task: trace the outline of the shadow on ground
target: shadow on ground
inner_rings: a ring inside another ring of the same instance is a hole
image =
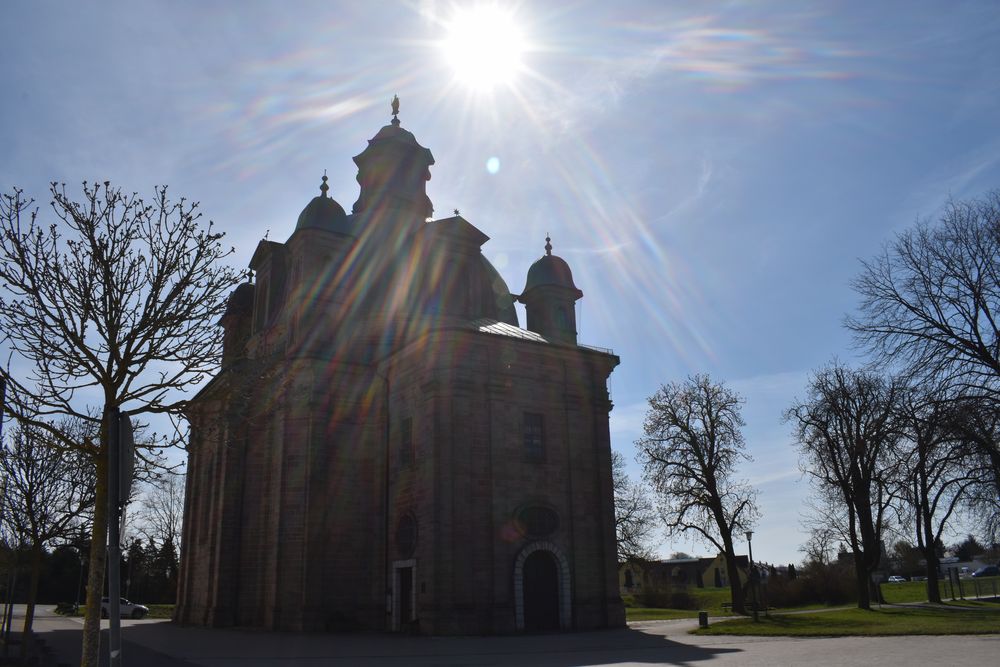
[[[580,665],[611,665],[620,663],[694,665],[724,654],[739,652],[738,648],[704,648],[676,642],[651,629],[627,629],[567,634],[506,637],[404,637],[393,635],[314,635],[180,627],[167,622],[130,626],[123,631],[124,664],[148,667],[185,666],[189,665],[269,667],[283,665],[413,665],[417,666],[502,665],[568,667]],[[80,631],[55,629],[44,634],[61,662],[70,665],[79,664]],[[107,635],[102,634],[102,648],[106,650]]]

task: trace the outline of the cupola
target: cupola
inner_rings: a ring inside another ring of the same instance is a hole
[[[528,271],[525,288],[517,300],[526,306],[526,328],[543,336],[552,341],[576,344],[577,336],[575,317],[575,302],[584,295],[574,284],[571,270],[568,264],[561,258],[552,254],[551,238],[547,236],[545,248],[546,254],[532,264]]]
[[[432,216],[433,207],[426,193],[426,183],[430,178],[429,167],[435,163],[431,151],[417,143],[413,134],[399,126],[399,97],[394,97],[392,103],[392,119],[390,124],[381,128],[362,153],[353,158],[358,167],[357,179],[361,187],[361,193],[352,210],[356,214],[376,215],[384,212],[403,213],[421,223]]]
[[[321,194],[313,198],[302,211],[299,215],[295,230],[314,229],[346,235],[353,235],[346,213],[339,203],[327,195],[329,188],[327,184],[328,178],[324,172],[320,188]]]

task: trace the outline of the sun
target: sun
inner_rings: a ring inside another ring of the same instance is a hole
[[[522,60],[526,47],[524,36],[518,26],[512,13],[492,4],[485,4],[463,9],[456,9],[451,19],[444,23],[446,34],[440,45],[446,61],[453,70],[458,81],[469,88],[488,91],[500,86],[511,86],[524,66]]]

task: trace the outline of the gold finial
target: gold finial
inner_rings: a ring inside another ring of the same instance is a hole
[[[398,118],[400,100],[399,102],[398,94],[394,96],[391,102],[392,115],[393,115],[392,123],[395,125],[399,125],[400,122]]]
[[[545,249],[546,251],[546,255],[551,255],[552,248],[551,241],[550,237],[548,232],[547,232]]]
[[[327,197],[327,193],[330,187],[327,184],[328,179],[327,174],[324,168],[324,173],[322,179],[322,183],[320,187],[322,197]]]

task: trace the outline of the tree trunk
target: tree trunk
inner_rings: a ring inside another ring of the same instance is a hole
[[[930,511],[926,507],[926,503],[922,503],[920,508],[922,516],[923,530],[923,547],[922,552],[926,561],[927,589],[928,601],[936,603],[942,603],[938,582],[938,557],[935,548],[935,537],[932,529]]]
[[[870,600],[883,605],[885,601],[882,591],[880,582],[875,582],[871,577],[870,571],[867,577],[871,594]]]
[[[41,571],[43,550],[41,541],[36,541],[31,547],[30,575],[26,609],[23,628],[21,648],[22,661],[26,656],[26,651],[30,641]]]
[[[95,501],[88,574],[82,649],[81,667],[99,667],[100,632],[101,600],[103,596],[105,564],[106,560],[108,508],[107,450],[103,443],[105,429],[101,428],[101,445],[95,462],[96,474]]]
[[[927,563],[927,592],[929,601],[935,603],[942,603],[939,586],[938,567],[937,556],[932,546],[930,550],[930,555],[925,555]]]
[[[870,581],[867,568],[864,563],[863,554],[855,550],[853,557],[855,568],[856,583],[858,594],[858,601],[857,605],[859,609],[871,610]]]
[[[746,610],[742,584],[740,580],[739,572],[739,568],[733,548],[729,546],[725,553],[725,558],[729,575],[733,612],[737,614],[745,614]]]

